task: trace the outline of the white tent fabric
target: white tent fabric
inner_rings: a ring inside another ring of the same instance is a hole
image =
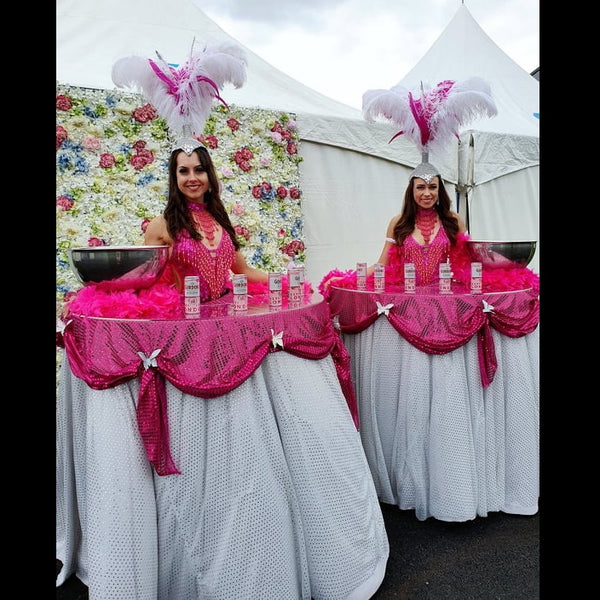
[[[295,113],[300,137],[300,180],[303,193],[306,255],[306,277],[315,284],[332,268],[354,268],[358,260],[372,263],[378,258],[389,218],[400,211],[409,172],[421,159],[414,146],[401,137],[388,144],[395,130],[389,123],[366,123],[360,111],[322,95],[268,64],[246,47],[248,58],[248,78],[243,88],[223,90],[228,103]],[[474,137],[477,202],[470,201],[471,233],[480,239],[537,239],[537,224],[539,144],[534,124],[527,120],[528,111],[538,111],[535,96],[524,81],[523,73],[538,87],[538,82],[509,59],[480,29],[462,4],[450,26],[423,59],[406,77],[432,82],[461,76],[456,66],[490,81],[500,114],[486,125],[461,135],[461,153],[468,144],[466,134]],[[131,53],[150,57],[157,49],[168,62],[179,62],[189,53],[193,38],[198,44],[229,40],[243,47],[202,12],[200,0],[57,0],[57,81],[62,84],[112,90],[111,69],[116,60]],[[433,157],[445,180],[473,194],[466,179],[459,182],[459,173],[465,170],[467,162],[456,149],[451,149],[445,157]],[[483,53],[489,62],[473,64],[468,61]],[[479,48],[457,41],[466,35]],[[451,26],[458,31],[445,35]],[[526,94],[527,104],[520,95]]]
[[[200,45],[225,41],[234,42],[245,50],[248,60],[248,75],[246,83],[238,90],[229,85],[224,92],[228,104],[286,111],[308,118],[306,131],[302,130],[303,139],[348,148],[378,152],[378,147],[386,145],[387,127],[381,143],[373,142],[371,129],[363,122],[361,111],[327,97],[293,79],[275,68],[228,35],[200,10],[200,0],[106,0],[102,2],[91,0],[57,0],[57,79],[59,83],[98,89],[115,89],[110,72],[115,61],[127,55],[153,56],[156,50],[170,63],[182,62],[189,53],[193,42]],[[393,148],[388,154],[392,159],[398,152]]]

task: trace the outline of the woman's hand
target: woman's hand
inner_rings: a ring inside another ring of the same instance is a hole
[[[323,287],[327,291],[331,285],[335,285],[335,283],[344,279],[344,277],[338,276],[334,276],[324,282]]]

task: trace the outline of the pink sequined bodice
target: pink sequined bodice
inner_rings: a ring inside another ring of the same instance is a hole
[[[401,247],[393,246],[389,252],[399,252],[401,260],[401,264],[408,263],[414,263],[416,274],[416,285],[426,285],[434,282],[439,279],[439,264],[446,261],[450,248],[450,242],[444,228],[440,225],[437,233],[429,245],[420,245],[411,234],[405,238]]]
[[[232,240],[225,230],[223,231],[220,243],[214,250],[210,250],[202,241],[193,240],[186,230],[182,230],[173,244],[170,264],[177,272],[183,283],[183,278],[188,275],[199,275],[201,302],[217,299],[223,295],[226,291],[230,273],[230,269],[234,261],[235,251]]]

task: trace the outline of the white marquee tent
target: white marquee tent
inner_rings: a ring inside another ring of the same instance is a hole
[[[395,129],[388,123],[367,124],[358,110],[328,98],[284,74],[245,47],[248,57],[248,78],[242,89],[226,88],[223,93],[229,104],[287,111],[296,115],[300,137],[300,174],[305,221],[306,277],[315,284],[332,268],[353,268],[358,260],[374,262],[379,255],[388,220],[400,210],[409,172],[420,160],[420,156],[410,143],[401,137],[387,144]],[[539,83],[511,60],[482,31],[462,4],[450,24],[418,65],[401,81],[405,85],[478,75],[489,81],[500,112],[497,117],[461,134],[461,145],[443,157],[430,157],[441,169],[444,179],[469,197],[471,234],[479,239],[538,239],[539,143],[536,118]],[[99,89],[114,89],[110,73],[115,60],[132,53],[150,57],[157,49],[169,62],[177,62],[189,52],[192,41],[211,43],[233,39],[202,12],[199,0],[57,0],[57,82],[62,84]],[[472,135],[474,155],[470,161],[467,150]],[[473,181],[467,180],[469,163],[474,165]],[[457,208],[463,213],[467,201]],[[538,251],[531,266],[536,268]]]

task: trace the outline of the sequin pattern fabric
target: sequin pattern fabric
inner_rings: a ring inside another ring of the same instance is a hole
[[[418,243],[411,234],[406,237],[401,247],[393,246],[389,252],[399,252],[403,258],[403,263],[414,263],[416,272],[416,285],[425,285],[439,280],[439,264],[446,261],[450,248],[450,242],[444,229],[441,225],[430,244],[424,246]]]
[[[362,440],[380,500],[387,504],[395,504],[402,510],[414,510],[417,520],[467,521],[499,511],[517,515],[534,515],[538,510],[540,473],[539,460],[539,332],[537,328],[529,335],[513,338],[492,330],[498,361],[498,372],[489,387],[482,387],[478,367],[478,341],[474,338],[454,351],[443,354],[430,354],[420,351],[397,332],[390,321],[382,316],[360,334],[342,334],[352,360],[352,370],[359,406]]]
[[[304,307],[277,311],[250,309],[243,315],[229,314],[227,297],[201,307],[215,313],[188,320],[99,319],[73,315],[64,329],[65,355],[62,364],[57,405],[56,556],[63,564],[57,586],[74,573],[88,586],[90,598],[168,600],[294,599],[365,600],[372,597],[384,578],[389,546],[379,502],[346,393],[351,387],[340,380],[339,358],[348,376],[351,361],[330,319],[329,308],[321,298]],[[164,380],[163,421],[177,473],[164,476],[152,469],[145,437],[146,425],[156,425],[161,409],[139,412],[149,378]],[[283,346],[273,344],[278,333]]]
[[[200,280],[200,294],[201,302],[217,299],[225,293],[231,266],[235,257],[235,249],[229,235],[223,230],[221,241],[215,250],[210,250],[203,242],[192,239],[187,231],[183,230],[179,235],[173,246],[170,263],[180,276],[182,281],[186,275],[198,275]]]

